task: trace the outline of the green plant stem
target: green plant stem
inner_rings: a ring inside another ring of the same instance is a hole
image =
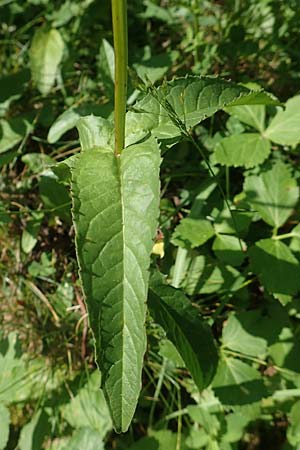
[[[127,89],[127,76],[128,54],[128,44],[127,21],[127,0],[112,0],[112,8],[113,30],[114,41],[115,61],[115,88],[114,103],[115,113],[115,154],[120,155],[125,145],[125,129],[126,111]]]
[[[291,233],[280,234],[282,235],[276,235],[272,236],[272,239],[277,240],[282,240],[295,237],[299,237],[299,234],[298,234],[294,232],[289,232]]]
[[[156,404],[159,398],[160,393],[162,388],[163,381],[165,374],[167,361],[164,357],[163,362],[159,376],[153,399],[149,416],[149,428],[152,428]]]

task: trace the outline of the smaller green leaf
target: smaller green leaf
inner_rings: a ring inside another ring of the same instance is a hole
[[[215,158],[216,162],[229,167],[232,166],[250,168],[260,164],[269,156],[271,150],[271,146],[270,142],[259,134],[255,133],[242,133],[244,134],[233,135],[223,139],[215,146]]]
[[[184,280],[183,287],[188,295],[199,294],[210,294],[214,292],[233,292],[239,289],[244,281],[244,277],[233,267],[219,263],[215,260],[205,255],[195,255],[190,262],[187,272],[186,279]]]
[[[44,95],[48,94],[53,86],[58,73],[59,64],[61,63],[64,50],[64,43],[61,35],[59,31],[55,29],[49,29],[47,25],[44,25],[36,31],[34,35],[30,49],[30,65],[33,80],[40,92]]]
[[[154,83],[162,78],[167,72],[172,63],[171,59],[168,53],[165,53],[156,55],[143,59],[142,61],[133,65],[134,69],[136,70],[137,74],[140,78],[146,82],[149,81],[154,84]]]
[[[18,446],[19,450],[39,450],[43,448],[43,444],[48,433],[50,434],[51,428],[49,421],[49,417],[44,410],[40,409],[22,429],[20,435]]]
[[[293,146],[300,142],[300,96],[295,96],[287,101],[286,105],[286,109],[278,112],[271,122],[269,126],[264,133],[264,136],[274,142],[281,145],[289,145]]]
[[[287,438],[290,444],[294,446],[298,446],[300,443],[300,400],[293,405],[293,406],[289,414],[289,419],[290,425],[287,431]]]
[[[65,450],[104,450],[104,444],[101,436],[98,432],[93,429],[86,427],[79,427],[74,433],[72,437],[67,444],[67,446],[62,448]]]
[[[202,245],[210,239],[214,234],[214,230],[210,222],[206,220],[197,219],[189,218],[189,217],[181,220],[180,224],[176,228],[173,234],[171,242],[182,247],[190,246],[191,248],[198,247]]]
[[[24,137],[29,133],[32,128],[28,121],[22,118],[13,118],[9,120],[0,119],[0,154],[5,152],[21,142]]]
[[[175,367],[185,367],[185,363],[184,362],[173,343],[169,340],[168,339],[164,339],[160,341],[159,346],[159,354],[163,357],[167,359],[175,365]]]
[[[238,118],[242,122],[256,129],[261,132],[264,130],[265,125],[265,121],[266,109],[265,105],[245,105],[241,106],[235,106],[224,109],[231,115]]]
[[[0,450],[5,450],[8,441],[9,435],[10,415],[9,410],[2,404],[0,404]]]
[[[49,156],[49,155],[42,153],[25,153],[27,154],[23,155],[21,159],[23,163],[25,163],[31,172],[35,174],[39,174],[48,168],[50,168],[48,167],[56,161]]]
[[[24,90],[26,85],[30,78],[30,73],[28,69],[25,69],[18,72],[2,76],[1,75],[0,82],[1,87],[0,98],[0,116],[4,116],[10,105],[13,101],[19,98],[22,94]]]
[[[202,428],[198,429],[190,428],[189,434],[186,440],[186,444],[187,444],[189,448],[198,450],[204,448],[208,448],[206,447],[207,445],[209,440],[209,436],[206,431]]]
[[[37,214],[37,215],[27,222],[26,227],[23,231],[21,239],[21,247],[24,253],[28,254],[32,251],[35,246],[37,242],[41,224],[41,221],[43,217],[43,214]]]
[[[233,266],[237,266],[241,265],[246,256],[244,252],[246,248],[246,244],[235,236],[231,235],[224,235],[218,234],[215,239],[212,248],[217,258],[224,262]],[[242,247],[244,251],[240,248]]]
[[[239,442],[242,438],[244,434],[245,428],[248,424],[250,421],[250,419],[239,412],[235,413],[233,413],[226,415],[226,422],[227,428],[226,432],[222,437],[222,442],[226,442],[230,443]]]
[[[195,383],[200,391],[207,387],[215,373],[218,357],[216,347],[210,330],[208,326],[201,318],[198,312],[191,304],[182,292],[170,286],[163,284],[161,278],[157,276],[152,278],[150,285],[149,296],[149,305],[150,311],[155,321],[165,330],[167,337],[176,347],[186,366],[190,371]]]
[[[90,150],[96,147],[113,149],[114,143],[114,128],[112,123],[108,120],[101,117],[96,117],[92,115],[83,117],[77,122],[77,127],[79,134],[80,143],[82,151]]]
[[[214,208],[211,215],[214,220],[213,224],[215,229],[216,233],[221,234],[229,234],[243,236],[247,234],[249,227],[251,223],[253,214],[247,210],[239,209],[238,210],[238,206],[230,205],[230,211],[226,204],[224,204],[222,209],[220,208]]]
[[[84,427],[96,431],[102,440],[112,428],[112,424],[108,408],[103,393],[99,388],[100,384],[100,375],[99,371],[95,371],[90,375],[87,384],[79,390],[76,396],[72,398],[70,402],[62,407],[62,417],[74,428],[79,428]]]
[[[54,214],[60,217],[67,223],[69,223],[71,218],[71,202],[69,194],[67,188],[63,184],[59,182],[58,177],[50,170],[46,170],[40,178],[39,183],[39,189],[40,195],[46,209],[47,209]]]
[[[283,225],[291,214],[298,200],[299,194],[299,189],[295,180],[291,175],[289,166],[278,160],[270,169],[264,170],[257,175],[251,175],[246,178],[244,186],[244,190],[246,195],[246,200],[254,209],[258,211],[264,221],[270,225],[277,228]]]
[[[220,423],[216,416],[212,414],[200,405],[187,405],[187,411],[192,420],[202,426],[208,435],[217,436],[220,429]]]
[[[289,321],[287,313],[279,303],[275,302],[265,306],[264,310],[244,311],[230,315],[223,328],[222,339],[223,346],[231,350],[244,354],[264,359],[268,353],[268,347],[276,342],[284,326],[288,325]]]
[[[267,341],[263,338],[255,335],[251,333],[251,324],[255,325],[256,322],[259,318],[259,313],[250,311],[247,311],[247,315],[252,319],[246,323],[248,324],[247,331],[243,326],[243,322],[244,316],[240,320],[240,315],[231,314],[223,329],[222,338],[223,346],[231,350],[252,356],[262,358],[266,357],[267,351]],[[249,317],[245,317],[246,321]]]
[[[262,400],[267,394],[262,378],[259,372],[249,365],[237,359],[227,357],[221,359],[218,368],[217,372],[212,385],[216,395],[224,405],[244,405],[253,403]]]
[[[54,143],[58,141],[66,132],[76,127],[78,122],[82,117],[87,115],[94,114],[101,117],[94,119],[104,120],[101,118],[107,118],[112,111],[112,107],[111,103],[108,103],[104,105],[85,104],[77,107],[72,107],[63,112],[60,116],[58,116],[49,129],[47,139],[49,143]]]
[[[294,335],[292,328],[291,330],[291,325],[288,321],[286,325],[278,334],[278,338],[276,342],[271,346],[269,352],[272,359],[276,365],[283,368],[288,370],[289,372],[285,373],[284,371],[282,374],[283,376],[291,381],[295,386],[299,387],[300,377],[300,360],[298,355],[300,354],[300,343],[298,337]]]
[[[98,68],[101,80],[103,84],[105,91],[108,96],[112,98],[114,93],[114,79],[115,69],[114,50],[111,44],[105,39],[103,39],[100,49],[98,63]]]
[[[265,288],[271,293],[275,295],[294,295],[299,291],[300,287],[300,276],[299,278],[300,265],[298,261],[287,246],[282,241],[271,239],[264,239],[257,242],[254,246],[249,249],[249,254],[251,263],[251,267],[253,271],[258,277]]]
[[[177,434],[170,431],[171,430],[165,430],[155,431],[149,430],[149,436],[141,439],[128,448],[128,450],[176,450],[177,446]],[[181,446],[181,450],[188,450],[184,444]]]

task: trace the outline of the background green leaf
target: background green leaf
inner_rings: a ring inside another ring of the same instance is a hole
[[[149,307],[155,321],[163,327],[169,340],[175,345],[186,366],[189,370],[199,390],[203,390],[210,382],[215,373],[218,357],[216,347],[210,330],[208,326],[200,317],[197,311],[191,304],[181,291],[177,290],[170,286],[163,284],[160,278],[152,278],[149,293]]]
[[[30,63],[32,78],[37,87],[42,94],[45,95],[49,93],[55,82],[58,73],[58,69],[63,57],[64,43],[59,31],[53,28],[50,30],[46,24],[36,31],[31,44],[30,51]]]
[[[268,291],[274,294],[293,295],[300,289],[300,279],[299,274],[300,266],[298,261],[286,245],[281,241],[270,239],[264,239],[257,242],[254,246],[249,249],[249,255],[250,257],[252,270],[257,274],[262,284]]]
[[[271,145],[269,141],[257,133],[242,133],[244,134],[233,135],[223,139],[215,146],[215,158],[216,162],[226,166],[241,167],[250,168],[260,164],[269,156],[271,149]]]
[[[300,142],[300,95],[295,97],[291,98],[287,101],[285,110],[279,111],[273,119],[264,133],[264,136],[274,142],[281,145],[295,145]]]
[[[246,178],[244,186],[244,190],[246,194],[246,200],[254,209],[258,211],[264,221],[270,225],[278,228],[283,225],[291,214],[298,200],[299,194],[299,189],[295,180],[291,175],[289,166],[278,160],[271,168],[267,168],[258,175],[251,175]]]

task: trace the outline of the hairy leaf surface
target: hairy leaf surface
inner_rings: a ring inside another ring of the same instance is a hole
[[[127,129],[127,133],[130,133],[137,128],[141,128],[145,130],[152,130],[154,135],[161,139],[173,139],[180,136],[180,130],[169,115],[175,116],[184,123],[187,129],[191,128],[206,118],[211,116],[216,112],[228,106],[232,106],[262,104],[278,104],[277,100],[273,97],[266,93],[261,91],[252,91],[242,86],[223,80],[205,77],[202,78],[193,76],[183,78],[179,78],[167,83],[155,91],[153,95],[149,94],[135,106],[135,112],[128,112]]]
[[[94,333],[96,344],[97,359],[102,373],[102,385],[111,413],[116,431],[126,431],[134,413],[141,386],[141,374],[146,343],[145,326],[146,303],[148,280],[148,269],[158,215],[160,151],[155,140],[151,139],[144,143],[124,149],[120,157],[116,157],[112,149],[95,147],[82,152],[72,170],[73,213],[76,231],[76,243],[82,281],[89,313],[90,323]]]
[[[191,374],[195,383],[200,391],[209,385],[215,373],[218,359],[216,347],[210,330],[208,326],[201,318],[198,312],[182,292],[170,286],[163,284],[159,277],[152,277],[149,293],[149,307],[155,321],[163,327],[169,340],[173,342]]]

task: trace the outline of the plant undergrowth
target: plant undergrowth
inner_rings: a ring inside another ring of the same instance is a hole
[[[133,127],[128,132],[129,145],[143,140],[141,121],[147,122],[159,140],[162,157],[161,172],[160,216],[151,258],[151,273],[158,272],[179,291],[212,331],[219,355],[218,368],[209,385],[200,390],[194,375],[200,367],[189,367],[174,344],[179,333],[166,333],[162,324],[166,317],[154,310],[158,295],[173,321],[176,317],[167,293],[158,292],[152,280],[146,324],[148,338],[138,406],[128,433],[121,435],[115,433],[103,393],[99,390],[100,378],[94,359],[94,347],[80,282],[74,246],[75,231],[72,223],[67,158],[81,154],[77,126],[83,116],[101,117],[106,141],[111,142],[110,122],[113,112],[114,80],[114,57],[110,1],[12,1],[1,2],[0,55],[1,68],[0,101],[0,266],[2,288],[0,294],[0,449],[37,450],[118,449],[181,450],[197,449],[218,450],[298,449],[300,445],[300,306],[299,146],[300,134],[299,59],[297,55],[299,2],[237,0],[228,2],[173,0],[128,2],[129,56],[130,71],[127,110]],[[280,100],[266,104],[225,104],[211,117],[206,113],[194,120],[187,93],[199,94],[198,76],[214,76],[205,80],[210,85],[217,75],[242,84],[254,92],[263,88]],[[193,351],[200,360],[206,350],[205,337],[197,327],[190,330]],[[194,75],[178,82],[185,85],[178,103],[173,98],[181,87],[170,79]],[[183,301],[174,295],[174,305]],[[160,124],[155,123],[159,110]]]

